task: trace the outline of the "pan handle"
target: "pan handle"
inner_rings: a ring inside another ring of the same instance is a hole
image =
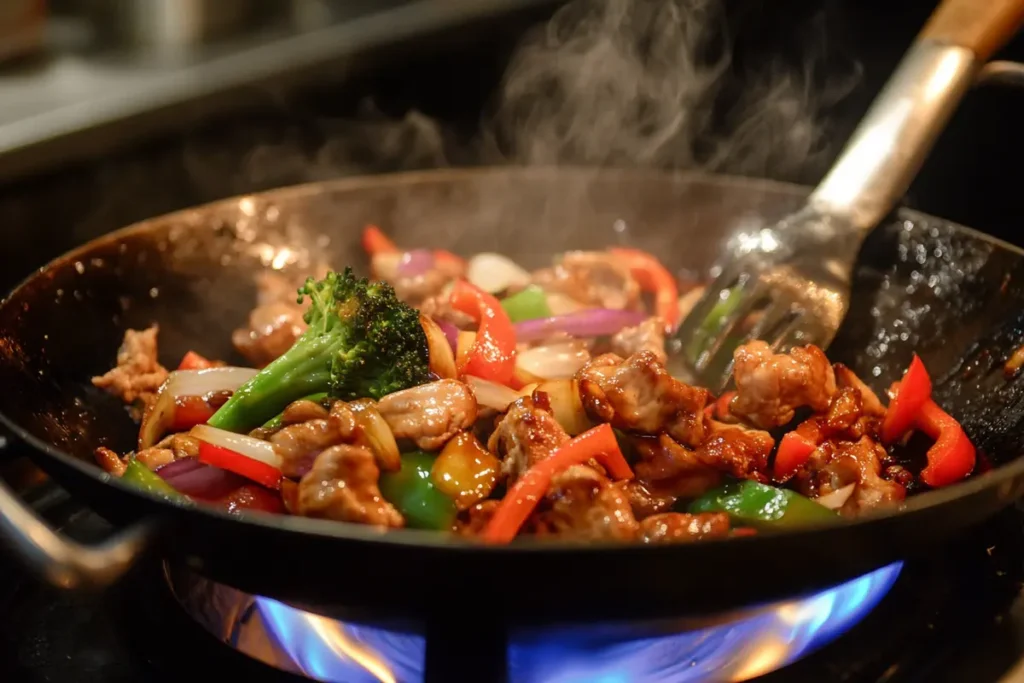
[[[154,523],[145,521],[136,523],[96,545],[84,545],[61,535],[30,509],[0,480],[0,538],[10,544],[16,556],[41,578],[57,588],[87,590],[100,589],[112,584],[130,569],[155,538],[156,527]]]
[[[944,0],[934,13],[875,100],[831,169],[811,195],[808,203],[819,213],[835,217],[851,227],[861,239],[891,211],[908,188],[959,103],[978,77],[985,62],[1017,32],[1024,20],[1024,0]]]

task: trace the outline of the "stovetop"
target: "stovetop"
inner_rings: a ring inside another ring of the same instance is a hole
[[[1024,661],[1024,509],[1011,508],[983,526],[926,557],[909,559],[891,592],[867,618],[841,638],[798,663],[756,680],[762,683],[788,683],[796,681],[834,681],[844,683],[990,682],[1011,683],[1024,679],[1024,669],[1015,671],[1018,661]],[[255,683],[304,680],[272,669],[234,651],[199,627],[170,595],[160,563],[143,564],[125,580],[99,595],[68,595],[42,585],[23,572],[10,557],[0,555],[0,681],[67,683],[122,683],[176,681],[199,673]],[[42,516],[77,540],[98,541],[110,530],[105,522],[75,502],[57,486],[34,474],[26,464],[18,463],[29,475],[20,492]],[[435,660],[428,665],[445,672],[444,678],[428,673],[426,680],[451,680],[450,675],[472,665],[474,653],[445,648],[442,661]],[[477,668],[466,671],[467,680],[494,680]]]

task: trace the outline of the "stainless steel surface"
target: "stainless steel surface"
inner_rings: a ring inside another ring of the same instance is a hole
[[[344,62],[371,49],[530,6],[551,4],[553,0],[378,0],[374,2],[336,3],[317,13],[315,3],[295,4],[293,15],[276,27],[187,51],[180,59],[145,59],[145,53],[129,50],[101,55],[71,49],[55,51],[48,61],[12,71],[0,71],[0,178],[21,175],[80,156],[109,150],[114,141],[181,124],[181,112],[194,113],[241,106],[245,89],[290,80],[330,64],[334,78],[345,72]]]
[[[128,43],[150,46],[159,50],[173,51],[230,35],[244,29],[259,13],[261,6],[256,0],[92,0],[88,6],[97,28],[107,37]],[[290,4],[290,0],[280,0],[278,6],[286,11]]]
[[[57,587],[71,589],[98,589],[110,585],[130,569],[145,549],[154,529],[149,524],[141,523],[113,536],[101,544],[94,546],[86,546],[66,538],[55,531],[16,497],[5,484],[0,483],[0,537],[15,547],[13,555],[27,564],[37,577]]]
[[[848,308],[852,270],[862,240],[892,209],[909,186],[955,108],[976,79],[980,68],[971,49],[920,39],[911,48],[872,105],[828,174],[811,194],[804,209],[773,226],[737,236],[723,260],[722,270],[676,331],[669,343],[671,372],[719,391],[728,384],[733,366],[732,353],[741,340],[764,339],[777,351],[808,343],[824,347],[831,342]],[[730,303],[723,317],[716,306],[727,297]]]

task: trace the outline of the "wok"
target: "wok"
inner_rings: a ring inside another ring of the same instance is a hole
[[[527,267],[539,267],[559,250],[629,244],[657,253],[676,273],[706,269],[734,230],[767,224],[799,206],[807,191],[797,186],[711,175],[571,169],[484,169],[415,173],[312,184],[227,200],[146,221],[83,246],[37,271],[0,305],[0,418],[19,439],[16,445],[76,497],[124,529],[103,545],[86,549],[56,535],[0,488],[2,535],[53,582],[67,586],[99,586],[114,580],[147,550],[231,586],[333,615],[351,609],[415,616],[448,614],[470,596],[504,619],[539,620],[710,614],[808,593],[925,550],[989,516],[1024,493],[1024,383],[1003,377],[1002,362],[1024,339],[1024,251],[970,229],[905,209],[868,237],[858,258],[851,312],[829,352],[831,359],[848,364],[878,392],[898,378],[916,351],[932,371],[939,400],[961,420],[992,469],[950,488],[909,497],[902,509],[817,529],[683,545],[587,545],[523,540],[508,547],[489,547],[445,534],[405,530],[382,533],[366,526],[256,513],[241,518],[204,507],[182,507],[151,497],[107,475],[91,461],[99,444],[124,452],[133,448],[138,430],[119,402],[92,387],[88,378],[110,367],[124,330],[159,323],[161,361],[172,366],[189,348],[217,358],[235,359],[229,338],[255,302],[255,274],[268,269],[301,270],[319,258],[367,272],[358,236],[365,222],[379,223],[402,246],[443,246],[463,255],[489,249],[506,253]]]

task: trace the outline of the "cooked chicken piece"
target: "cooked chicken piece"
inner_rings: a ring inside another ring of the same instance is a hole
[[[269,439],[282,459],[282,472],[287,477],[300,477],[307,473],[315,460],[325,449],[335,445],[354,442],[356,435],[356,421],[351,411],[343,401],[334,401],[327,418],[317,418],[284,427],[272,435]]]
[[[317,456],[312,467],[301,479],[298,485],[296,504],[298,514],[304,516],[396,528],[404,526],[404,518],[382,495],[378,486],[380,471],[370,450],[364,447],[341,444],[329,447]]]
[[[702,464],[734,477],[767,482],[769,477],[765,474],[768,464],[768,460],[774,446],[774,440],[768,432],[750,429],[740,426],[708,421],[710,433],[695,451],[696,459]]]
[[[825,410],[836,391],[836,382],[832,368],[821,349],[812,345],[792,349],[788,354],[775,354],[767,343],[757,340],[740,346],[734,353],[734,375],[737,393],[730,407],[731,413],[763,429],[784,425],[794,418],[796,408],[807,406],[818,412]]]
[[[137,419],[141,416],[145,408],[154,401],[160,387],[168,376],[168,371],[158,362],[158,352],[157,339],[159,327],[155,324],[144,330],[127,330],[124,335],[122,344],[117,353],[116,366],[103,375],[91,378],[93,385],[116,396],[126,403],[134,405],[133,416]]]
[[[281,421],[284,426],[310,421],[317,419],[328,419],[330,413],[320,402],[302,399],[287,405],[281,415]]]
[[[126,469],[127,464],[117,453],[110,449],[105,447],[97,447],[94,452],[94,457],[98,465],[105,471],[114,476],[119,477],[123,475]]]
[[[705,432],[703,411],[709,397],[707,390],[689,386],[669,375],[653,354],[643,350],[625,360],[613,354],[606,354],[593,360],[577,373],[580,386],[580,395],[587,412],[600,421],[609,422],[615,427],[648,434],[667,433],[684,445],[695,446],[701,442]]]
[[[720,469],[701,461],[698,453],[679,444],[666,434],[655,437],[634,438],[633,442],[640,459],[634,466],[636,481],[641,483],[655,496],[695,497],[718,485],[722,478]]]
[[[827,439],[840,439],[855,441],[864,436],[875,437],[880,425],[880,417],[870,413],[864,407],[864,399],[859,390],[852,387],[845,387],[838,390],[832,400],[826,413],[813,416],[798,425],[795,431],[811,443],[820,444]]]
[[[452,308],[450,296],[446,291],[440,294],[429,297],[423,300],[418,307],[421,313],[430,317],[437,321],[447,322],[460,329],[468,329],[474,325],[474,319],[467,314]]]
[[[502,472],[508,476],[510,484],[533,465],[549,456],[557,448],[569,440],[569,436],[559,424],[551,413],[542,405],[538,405],[532,397],[522,397],[511,404],[505,414],[498,423],[488,442],[488,450],[502,458]]]
[[[676,497],[659,491],[656,493],[650,490],[647,485],[636,479],[615,484],[622,488],[628,499],[636,519],[641,520],[647,517],[670,510],[676,501]]]
[[[306,306],[297,302],[297,291],[306,278],[291,278],[275,272],[262,272],[257,275],[257,305],[250,313],[247,327],[235,330],[232,336],[233,345],[246,358],[259,368],[266,365],[287,351],[307,328],[303,318]],[[322,267],[317,270],[318,276],[325,274],[326,269]]]
[[[472,426],[477,416],[477,403],[472,391],[467,385],[453,379],[443,379],[386,395],[378,403],[378,410],[389,426],[395,438],[413,440],[419,448],[429,451],[437,450],[459,432]]]
[[[554,477],[549,492],[526,524],[527,529],[538,536],[555,535],[577,539],[594,540],[630,540],[636,538],[639,528],[632,511],[628,497],[622,488],[614,485],[604,476],[587,465],[575,465]]]
[[[538,271],[533,275],[533,282],[548,291],[564,294],[589,307],[613,309],[633,309],[639,300],[640,288],[631,275],[628,266],[612,255],[606,252],[571,251],[566,253],[555,267]]]
[[[838,389],[848,388],[857,390],[860,394],[864,413],[878,417],[884,417],[885,408],[874,391],[869,388],[851,369],[837,362],[833,367]]]
[[[664,364],[667,358],[665,347],[665,323],[661,318],[652,317],[636,326],[624,328],[614,335],[611,340],[611,352],[622,357],[628,357],[640,351],[650,351],[659,363]]]
[[[476,536],[483,532],[499,505],[501,501],[488,499],[480,502],[459,513],[453,531],[458,534],[468,536]]]
[[[376,277],[392,285],[398,298],[412,307],[419,307],[427,300],[441,295],[446,286],[464,275],[464,266],[460,261],[444,259],[435,261],[432,267],[421,273],[414,275],[402,275],[403,259],[408,255],[400,253],[382,253],[374,255],[371,260],[371,269]]]
[[[725,513],[703,513],[697,514],[675,513],[665,513],[649,517],[640,522],[641,536],[644,543],[677,543],[697,541],[704,539],[726,537],[729,533],[729,516]]]
[[[906,490],[901,484],[881,478],[882,461],[886,456],[885,449],[870,438],[865,436],[856,441],[835,439],[826,441],[815,450],[806,466],[797,474],[796,481],[798,490],[809,497],[814,498],[834,492],[850,484],[856,484],[856,488],[839,511],[849,517],[885,504],[900,502],[905,498]]]

